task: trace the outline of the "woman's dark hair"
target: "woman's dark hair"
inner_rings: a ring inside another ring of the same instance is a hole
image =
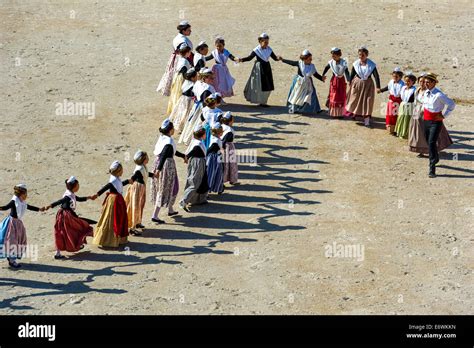
[[[392,74],[396,74],[397,75],[401,78],[405,75],[404,74],[402,71],[393,71]]]
[[[206,132],[204,128],[201,129],[201,130],[193,132],[194,138],[197,139],[201,139]]]
[[[411,80],[414,84],[418,81],[417,80],[416,76],[415,76],[411,74],[407,75],[404,77],[407,78]]]
[[[222,127],[218,128],[212,128],[211,130],[211,134],[215,136],[218,136],[219,131],[222,130]]]
[[[185,46],[185,47],[179,49],[179,52],[181,56],[185,56],[187,53],[191,51],[191,48],[189,46]]]
[[[312,54],[308,54],[306,55],[300,55],[300,59],[303,60],[304,60],[312,56]]]
[[[215,43],[216,45],[220,43],[221,44],[225,46],[225,40],[222,38],[216,38]]]
[[[197,76],[198,72],[196,70],[192,69],[191,71],[191,69],[187,71],[184,76],[186,80],[190,80],[195,77]]]
[[[172,122],[170,122],[167,127],[163,128],[160,127],[159,131],[163,134],[166,135],[168,135],[170,131],[174,128],[174,126]]]
[[[68,182],[67,178],[65,181],[66,187],[69,190],[71,190],[79,183],[78,180],[76,180],[72,182],[68,183]]]
[[[177,29],[182,35],[183,31],[184,31],[191,27],[191,25],[189,24],[185,24],[187,25],[179,25],[178,24]]]
[[[339,50],[331,50],[330,54],[331,52],[331,54],[335,54],[339,56],[343,55],[342,54],[342,53],[341,49],[337,49]]]
[[[367,55],[369,55],[369,50],[365,48],[359,48],[358,51],[358,53],[363,52]]]

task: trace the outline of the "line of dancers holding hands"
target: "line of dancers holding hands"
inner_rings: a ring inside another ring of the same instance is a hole
[[[14,187],[13,197],[7,205],[0,206],[0,210],[10,210],[10,214],[0,223],[0,257],[6,258],[10,267],[16,269],[21,266],[18,262],[27,250],[26,230],[22,221],[26,210],[37,211],[45,211],[59,206],[54,226],[54,236],[56,251],[54,259],[66,258],[60,251],[76,252],[84,248],[87,237],[93,237],[92,243],[101,247],[114,248],[127,243],[129,235],[140,236],[144,226],[142,222],[147,193],[147,181],[151,179],[151,201],[155,204],[151,221],[157,224],[166,223],[159,216],[161,208],[167,208],[167,217],[179,215],[173,208],[179,191],[179,185],[175,157],[180,157],[187,165],[187,176],[183,196],[178,205],[188,213],[193,206],[206,204],[210,193],[222,194],[225,188],[224,183],[238,186],[238,162],[234,144],[233,115],[229,112],[217,112],[219,96],[213,93],[206,100],[204,114],[211,122],[205,121],[204,116],[194,126],[191,139],[185,153],[178,152],[173,137],[175,130],[174,124],[168,118],[164,120],[159,130],[160,134],[153,153],[155,158],[150,172],[147,167],[150,158],[145,151],[140,150],[136,152],[133,158],[136,165],[132,175],[129,179],[122,180],[123,166],[119,161],[114,161],[109,168],[109,182],[93,195],[87,196],[77,196],[80,186],[78,179],[72,176],[65,181],[66,190],[61,199],[41,208],[26,203],[28,192],[25,184],[19,184]],[[77,203],[95,199],[106,193],[98,222],[77,215],[76,211]],[[124,187],[128,185],[128,189],[124,198]],[[95,230],[91,226],[97,224]]]

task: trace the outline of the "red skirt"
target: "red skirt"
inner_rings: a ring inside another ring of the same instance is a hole
[[[396,125],[399,107],[402,100],[400,97],[396,97],[390,94],[389,99],[387,106],[386,117],[386,125]]]
[[[70,210],[62,208],[58,210],[54,227],[56,249],[62,251],[75,252],[79,250],[83,244],[86,244],[86,236],[93,236],[93,229],[89,224],[89,223],[79,217],[73,212]]]
[[[327,100],[327,107],[329,108],[329,112],[331,116],[342,116],[346,105],[346,82],[344,76],[338,77],[335,75],[333,75],[330,82],[329,94]]]

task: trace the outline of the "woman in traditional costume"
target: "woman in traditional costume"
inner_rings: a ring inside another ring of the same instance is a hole
[[[102,205],[102,211],[94,235],[93,244],[105,247],[117,247],[128,242],[128,226],[127,207],[123,196],[123,187],[133,182],[129,179],[122,181],[120,177],[123,173],[123,167],[119,161],[114,161],[109,168],[110,177],[109,182],[98,191],[93,197],[94,199],[108,191]]]
[[[146,202],[146,184],[147,178],[154,178],[154,172],[148,172],[146,165],[148,164],[149,159],[148,154],[144,151],[138,150],[134,156],[134,161],[136,165],[133,174],[131,178],[133,183],[128,189],[125,199],[127,207],[127,217],[130,234],[137,236],[142,235],[138,230],[146,227],[142,224],[144,206]]]
[[[190,68],[185,74],[185,80],[181,88],[182,94],[174,108],[169,117],[170,121],[175,125],[176,130],[178,133],[182,131],[186,120],[190,113],[193,107],[195,98],[193,91],[194,83],[197,81],[198,75],[194,68]]]
[[[87,244],[86,237],[93,237],[93,228],[91,225],[98,223],[96,221],[78,216],[76,213],[77,202],[84,202],[91,199],[95,199],[95,196],[82,197],[76,195],[80,187],[79,182],[76,177],[72,176],[65,181],[66,187],[66,191],[61,199],[50,204],[46,209],[61,206],[57,213],[54,228],[55,243],[56,249],[55,259],[62,259],[66,257],[61,254],[61,251],[76,252],[84,248],[84,244]]]
[[[4,206],[0,206],[0,210],[10,210],[10,214],[5,218],[3,220],[0,225],[0,258],[6,258],[10,267],[16,269],[22,267],[16,260],[21,259],[27,248],[27,239],[26,230],[22,221],[24,215],[27,210],[36,211],[44,211],[45,207],[39,208],[26,203],[27,196],[27,188],[25,184],[19,184],[14,187],[14,195],[8,204]]]
[[[215,59],[216,64],[212,67],[212,71],[214,75],[213,85],[216,91],[220,93],[223,98],[234,96],[233,87],[235,83],[235,79],[231,75],[227,65],[228,58],[236,63],[239,59],[235,57],[225,48],[225,40],[221,37],[217,37],[215,40],[215,48],[212,52],[211,57]]]
[[[179,52],[180,56],[178,62],[176,66],[171,89],[170,97],[168,101],[167,111],[167,115],[170,115],[174,108],[177,104],[182,95],[182,87],[185,80],[185,76],[187,72],[192,66],[188,59],[191,52],[190,47],[184,44],[180,46]]]
[[[186,161],[184,154],[176,150],[176,145],[172,137],[174,133],[174,128],[173,123],[166,119],[162,123],[160,130],[161,134],[157,142],[154,150],[155,160],[153,166],[153,171],[155,175],[152,181],[152,201],[154,204],[154,212],[151,221],[161,224],[165,222],[159,218],[159,212],[162,207],[168,207],[168,216],[173,216],[179,214],[173,208],[179,189],[179,182],[174,157],[175,155],[182,158]]]
[[[375,90],[374,83],[372,76],[374,77],[377,90],[380,90],[380,80],[376,65],[372,60],[368,59],[369,50],[363,46],[359,48],[358,53],[359,58],[353,63],[350,79],[346,108],[344,116],[353,118],[360,117],[364,118],[364,125],[369,128],[372,128],[370,121],[372,115],[375,98]]]
[[[321,76],[317,71],[315,67],[312,63],[312,53],[305,49],[300,56],[300,60],[296,61],[281,58],[282,62],[298,68],[297,73],[294,78],[289,92],[287,104],[290,113],[319,113],[321,110],[312,78],[313,76],[324,83],[326,77]]]
[[[177,29],[179,32],[177,36],[173,40],[173,51],[168,62],[165,72],[162,77],[157,88],[157,92],[161,92],[161,94],[165,96],[169,96],[171,91],[171,87],[178,58],[179,54],[179,48],[183,43],[187,46],[193,49],[193,45],[190,39],[187,37],[191,35],[191,25],[186,21],[181,21],[177,27]],[[192,63],[192,53],[190,57]]]
[[[346,80],[349,81],[350,79],[349,71],[347,63],[342,57],[342,50],[334,46],[331,50],[332,59],[328,63],[324,69],[323,78],[330,68],[333,74],[330,81],[329,94],[327,98],[326,106],[328,107],[329,115],[335,118],[342,118],[346,104]]]
[[[256,57],[256,61],[253,68],[244,90],[244,95],[247,101],[251,103],[258,104],[263,107],[268,107],[267,103],[271,92],[274,88],[273,78],[271,66],[269,60],[270,56],[274,61],[281,60],[281,57],[277,57],[269,45],[269,37],[266,33],[262,33],[258,39],[259,45],[253,50],[249,56],[238,59],[238,62],[246,62],[251,60]]]
[[[398,113],[400,105],[402,101],[400,94],[402,88],[405,84],[403,80],[403,73],[399,67],[396,67],[392,73],[392,78],[389,82],[387,86],[379,90],[378,93],[389,91],[389,99],[387,104],[386,113],[386,128],[389,134],[396,136],[395,130],[395,126],[397,122]]]
[[[222,142],[221,137],[223,133],[223,129],[220,123],[215,123],[211,131],[211,136],[210,145],[207,151],[206,161],[208,180],[209,192],[215,192],[219,194],[223,193],[224,189],[223,180],[223,171],[222,146]]]
[[[204,140],[206,136],[206,132],[202,126],[197,125],[194,130],[193,139],[187,152],[186,153],[188,164],[186,185],[185,187],[183,197],[179,204],[180,207],[189,213],[190,206],[203,204],[207,203],[208,189],[209,189],[206,165],[206,148],[204,144]]]
[[[400,93],[401,103],[399,108],[398,113],[397,121],[395,127],[395,132],[397,136],[404,139],[408,139],[408,133],[410,121],[412,117],[414,107],[415,93],[416,89],[415,85],[417,78],[410,72],[404,76],[405,84],[402,88]]]
[[[235,147],[234,142],[234,137],[235,133],[233,128],[234,118],[230,112],[226,112],[221,119],[223,132],[222,135],[222,145],[224,152],[223,156],[224,158],[224,164],[223,181],[224,183],[228,182],[232,185],[238,185],[238,158]]]
[[[185,143],[187,146],[192,139],[194,128],[203,121],[201,119],[202,110],[204,106],[204,102],[207,97],[216,92],[212,84],[214,76],[210,68],[203,68],[199,73],[200,79],[194,84],[193,91],[195,98],[195,102],[191,111],[185,123],[183,131],[180,136],[178,143]]]

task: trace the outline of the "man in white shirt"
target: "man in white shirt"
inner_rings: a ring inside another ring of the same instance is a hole
[[[428,72],[425,76],[425,78],[427,89],[423,96],[424,118],[425,135],[429,149],[429,177],[433,178],[437,176],[435,171],[436,165],[439,161],[439,155],[437,147],[437,143],[443,120],[455,109],[455,103],[435,86],[438,82],[437,75]],[[444,110],[446,105],[448,107]]]

